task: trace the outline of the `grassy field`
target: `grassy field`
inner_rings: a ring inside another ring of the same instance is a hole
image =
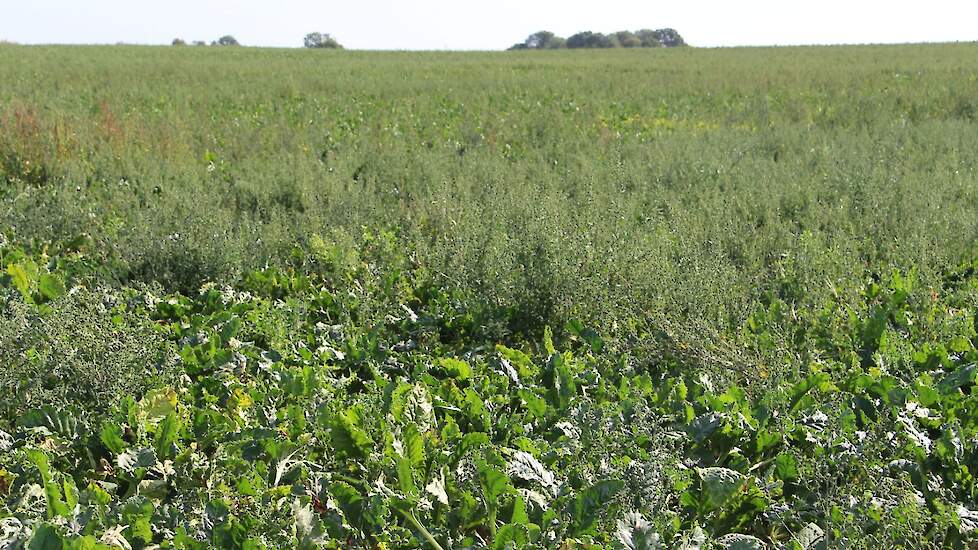
[[[978,349],[978,44],[473,53],[366,52],[179,47],[0,47],[0,436],[0,546],[43,548],[772,548],[973,548],[978,530]]]

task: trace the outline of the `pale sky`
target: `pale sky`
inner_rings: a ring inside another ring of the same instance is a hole
[[[305,0],[0,0],[0,39],[24,43],[110,43],[169,44],[173,38],[210,41],[229,33],[244,45],[299,47],[305,34],[313,31],[328,32],[351,49],[472,50],[503,49],[544,28],[564,37],[584,29],[598,32],[673,27],[693,46],[710,46],[978,41],[978,1],[972,0],[545,0],[347,0]]]

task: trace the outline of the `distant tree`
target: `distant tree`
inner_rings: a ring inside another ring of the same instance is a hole
[[[539,31],[530,35],[525,42],[526,47],[532,49],[556,49],[564,46],[566,42],[564,38],[557,36],[552,32],[548,31]]]
[[[175,38],[172,42],[172,46],[184,46],[187,44],[186,43],[183,39],[179,38]]]
[[[220,38],[212,43],[212,45],[223,46],[240,46],[239,42],[231,35],[225,35]]]
[[[676,30],[669,28],[655,30],[643,29],[635,32],[627,31],[621,31],[607,35],[588,31],[576,33],[565,40],[548,31],[541,31],[531,34],[524,42],[518,43],[508,49],[513,50],[569,48],[573,49],[594,48],[606,48],[669,47],[686,46],[685,42]]]
[[[661,45],[665,47],[674,47],[685,46],[686,44],[683,38],[675,29],[669,28],[656,30],[658,40]]]
[[[640,42],[640,47],[658,47],[662,45],[659,41],[658,36],[658,31],[650,29],[641,29],[635,33]]]
[[[566,40],[549,31],[539,31],[528,36],[524,42],[516,44],[509,48],[511,50],[536,49],[557,49],[564,48],[566,44]]]
[[[568,38],[566,42],[566,47],[574,49],[585,48],[611,48],[617,46],[617,40],[612,37],[607,36],[601,33],[596,33],[589,31],[585,31],[576,34]]]
[[[326,33],[314,32],[306,35],[304,39],[304,47],[309,48],[323,48],[342,49],[342,46],[330,35]]]
[[[191,43],[195,46],[206,46],[207,44],[205,41],[201,40],[196,40]]]
[[[640,38],[634,33],[630,31],[620,31],[614,34],[614,36],[620,46],[626,48],[641,47],[642,43]]]

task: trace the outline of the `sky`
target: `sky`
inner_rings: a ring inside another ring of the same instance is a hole
[[[978,3],[974,0],[658,0],[289,0],[95,0],[0,0],[0,40],[28,43],[104,43],[168,44],[175,38],[210,41],[227,34],[234,35],[241,44],[254,46],[299,47],[305,34],[314,31],[330,33],[347,48],[391,50],[486,50],[503,49],[544,28],[566,37],[578,31],[604,32],[669,27],[677,29],[691,45],[709,47],[720,46],[978,41]]]

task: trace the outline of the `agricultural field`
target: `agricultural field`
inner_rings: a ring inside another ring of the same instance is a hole
[[[978,44],[892,46],[436,53],[169,47],[0,47],[0,548],[676,549],[975,548],[978,541]]]

